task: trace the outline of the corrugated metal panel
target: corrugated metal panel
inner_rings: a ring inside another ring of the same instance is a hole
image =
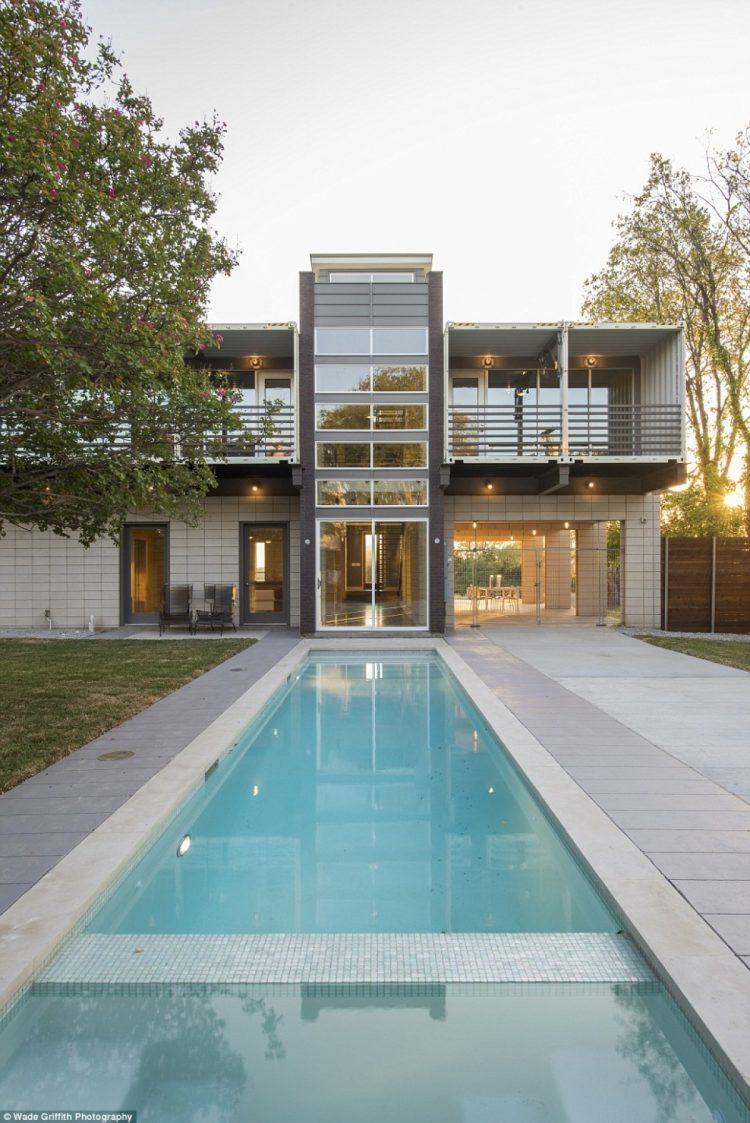
[[[612,357],[634,355],[645,356],[655,348],[680,336],[681,328],[673,326],[628,324],[572,325],[569,332],[569,350],[571,355],[596,354]]]
[[[518,325],[478,325],[474,327],[461,328],[450,326],[448,332],[449,354],[453,356],[471,356],[490,354],[511,357],[535,357],[542,351],[556,345],[558,325],[542,325],[520,324]]]
[[[235,328],[219,325],[210,325],[215,332],[223,336],[223,342],[220,348],[207,348],[201,353],[207,357],[230,357],[256,354],[277,357],[292,358],[294,353],[294,330],[287,328],[271,329]]]

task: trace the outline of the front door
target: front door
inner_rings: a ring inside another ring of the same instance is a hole
[[[242,623],[288,623],[289,617],[288,560],[288,528],[286,524],[260,524],[252,523],[242,525],[243,588],[241,610]]]
[[[129,524],[124,527],[123,540],[123,617],[125,623],[154,623],[158,621],[163,589],[168,580],[167,526],[151,524]]]

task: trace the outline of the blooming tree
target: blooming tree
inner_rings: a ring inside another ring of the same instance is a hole
[[[192,518],[215,478],[209,464],[216,447],[212,435],[237,425],[227,384],[204,363],[186,364],[184,355],[217,346],[203,319],[211,279],[232,269],[235,257],[210,226],[216,203],[208,181],[221,162],[224,126],[215,119],[185,126],[175,141],[168,140],[148,98],[137,94],[107,44],[93,44],[77,0],[0,0],[0,523],[33,526],[63,534],[76,530],[86,544],[101,534],[115,535],[128,512],[148,508]]]

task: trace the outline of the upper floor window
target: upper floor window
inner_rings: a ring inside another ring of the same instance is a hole
[[[387,392],[393,393],[422,392],[427,391],[427,367],[423,365],[408,365],[368,366],[357,364],[333,364],[315,366],[315,387],[317,392],[328,393]]]
[[[378,328],[356,327],[351,328],[339,327],[322,327],[315,330],[315,352],[319,355],[426,355],[428,350],[427,327],[388,327]]]
[[[373,273],[361,272],[331,272],[328,280],[333,283],[414,283],[414,273],[394,272],[377,272]]]
[[[316,429],[364,430],[427,429],[427,409],[425,405],[392,403],[372,406],[353,403],[332,403],[316,407]]]
[[[375,441],[371,443],[348,441],[339,442],[327,441],[316,443],[316,460],[318,468],[379,468],[390,469],[427,467],[428,460],[426,442]]]

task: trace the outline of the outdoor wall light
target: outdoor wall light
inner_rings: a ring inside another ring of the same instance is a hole
[[[488,481],[485,484],[485,489],[489,491],[493,490],[494,486],[492,482]]]
[[[189,834],[185,834],[179,843],[176,852],[178,857],[184,856],[190,848],[191,844],[191,838]]]
[[[251,490],[254,494],[259,492],[259,487],[256,483],[251,486]]]
[[[585,366],[588,368],[594,368],[597,364],[597,359],[594,355],[590,355],[585,358]]]
[[[590,489],[594,489],[595,485],[594,481],[588,481],[587,486]]]
[[[249,362],[251,368],[256,369],[262,366],[262,361],[260,357],[256,355],[250,357]]]
[[[487,355],[483,357],[482,363],[485,368],[492,368],[494,365],[494,357],[490,355]]]
[[[533,528],[531,532],[532,536],[536,536],[537,534],[537,530]]]
[[[564,523],[564,527],[565,529],[569,529],[570,525],[568,521],[565,521]]]

